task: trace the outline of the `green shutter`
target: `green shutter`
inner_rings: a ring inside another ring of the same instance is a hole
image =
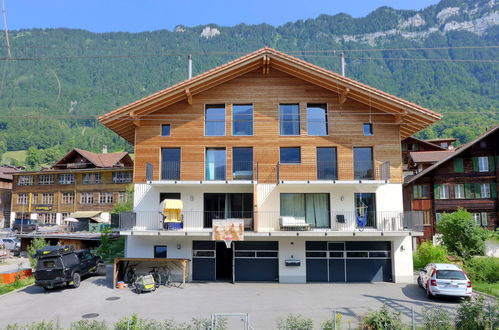
[[[464,169],[463,158],[454,158],[454,172],[464,172]]]
[[[465,186],[465,198],[468,199],[472,199],[472,185],[470,183],[466,183]]]
[[[486,226],[488,225],[487,216],[487,212],[481,212],[481,224],[482,226]]]
[[[418,188],[417,190],[418,186],[417,185],[413,185],[413,198],[416,198],[414,199],[418,198],[418,190],[417,192]]]
[[[401,146],[401,150],[404,151],[406,151],[406,144],[403,143]]]
[[[419,150],[419,146],[416,142],[413,146],[414,151],[418,151]]]
[[[440,195],[439,186],[440,185],[436,184],[434,186],[434,199],[440,199]]]
[[[491,197],[493,198],[497,198],[497,183],[493,182],[490,185],[491,193]]]
[[[480,183],[476,183],[475,182],[474,187],[475,196],[473,196],[477,199],[482,197],[481,196]]]
[[[489,171],[495,171],[495,161],[494,156],[490,156],[488,157],[489,161]]]
[[[475,172],[479,172],[479,162],[478,157],[474,157],[472,158],[473,160],[473,171]]]

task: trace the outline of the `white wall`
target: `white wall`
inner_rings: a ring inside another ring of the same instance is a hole
[[[392,264],[392,268],[394,280],[395,283],[414,283],[413,258],[412,243],[411,236],[406,236],[404,237],[397,237],[393,240],[392,247],[393,259]]]

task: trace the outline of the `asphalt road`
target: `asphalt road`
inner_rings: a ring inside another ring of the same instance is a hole
[[[346,328],[347,320],[352,320],[352,327],[356,322],[356,317],[385,304],[403,314],[407,321],[411,320],[413,311],[416,321],[421,319],[421,310],[423,306],[436,306],[447,309],[451,312],[457,308],[459,301],[446,299],[428,300],[423,290],[415,284],[408,285],[389,283],[363,284],[285,284],[257,283],[187,283],[184,288],[170,288],[162,287],[155,292],[137,295],[129,289],[118,290],[110,288],[104,277],[91,277],[84,280],[78,289],[59,289],[46,292],[41,288],[32,286],[17,292],[0,297],[0,303],[2,307],[1,327],[14,323],[23,324],[44,320],[52,320],[65,327],[74,321],[80,320],[86,314],[98,314],[95,319],[104,320],[110,324],[125,316],[136,314],[142,317],[160,320],[172,318],[178,321],[187,321],[194,317],[202,317],[209,318],[212,313],[233,313],[240,312],[249,313],[253,329],[274,329],[278,318],[291,313],[298,313],[315,320],[316,327],[332,316],[333,310],[343,315],[343,322]],[[230,319],[232,329],[243,328],[239,319]]]

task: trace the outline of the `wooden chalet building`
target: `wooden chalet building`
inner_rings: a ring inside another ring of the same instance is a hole
[[[472,141],[452,151],[448,151],[447,155],[415,175],[406,177],[404,185],[404,210],[424,211],[424,240],[431,239],[436,234],[435,225],[444,212],[452,212],[461,207],[472,213],[477,224],[492,230],[496,230],[498,226],[498,218],[499,206],[497,192],[499,177],[498,157],[499,153],[499,126],[495,126]]]
[[[441,116],[430,110],[273,49],[264,48],[99,117],[102,123],[135,146],[134,182],[134,217],[121,222],[121,234],[126,236],[126,258],[179,258],[191,260],[192,280],[277,281],[284,283],[392,281],[413,283],[412,238],[421,234],[421,223],[403,213],[401,141],[437,121]],[[230,234],[239,240],[228,247],[216,238],[224,223],[229,225],[244,224],[244,233]]]

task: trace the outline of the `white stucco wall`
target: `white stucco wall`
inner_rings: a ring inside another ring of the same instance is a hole
[[[404,237],[396,237],[392,242],[392,253],[393,255],[392,266],[394,281],[396,283],[414,283],[413,268],[413,260],[412,241],[411,236],[406,236]]]

